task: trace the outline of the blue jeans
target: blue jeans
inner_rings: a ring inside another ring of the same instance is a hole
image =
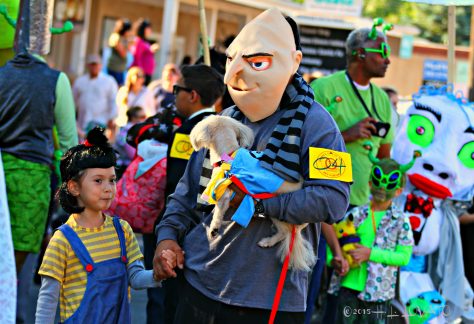
[[[107,68],[107,73],[115,79],[119,87],[123,85],[124,83],[124,74],[123,70],[122,72],[113,71]]]
[[[307,303],[307,307],[305,315],[305,319],[304,323],[309,324],[314,310],[315,303],[318,297],[320,288],[321,281],[321,277],[323,272],[326,260],[326,241],[323,235],[321,235],[318,246],[318,259],[315,266],[314,266],[308,291]]]

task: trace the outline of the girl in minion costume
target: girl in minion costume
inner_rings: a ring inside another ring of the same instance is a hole
[[[42,283],[39,295],[36,313],[36,323],[54,323],[57,304],[59,298],[61,323],[131,323],[130,305],[128,288],[142,289],[160,286],[160,282],[154,281],[152,270],[145,270],[141,260],[143,257],[139,249],[137,241],[130,226],[126,221],[108,215],[103,212],[109,208],[116,192],[116,177],[115,173],[116,157],[113,149],[107,141],[103,129],[95,128],[89,132],[86,142],[68,150],[61,162],[61,176],[63,181],[58,193],[60,203],[64,210],[71,214],[67,222],[55,232],[47,248],[39,273],[42,277]],[[167,250],[162,255],[171,266],[175,265],[174,253]]]

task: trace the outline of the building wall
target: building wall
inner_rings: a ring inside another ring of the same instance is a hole
[[[163,9],[163,1],[135,0],[93,0],[93,8],[91,13],[87,45],[87,53],[99,53],[103,47],[102,40],[104,33],[104,20],[109,19],[127,18],[132,22],[142,17],[150,20],[154,33],[161,33]],[[199,37],[200,33],[199,14],[196,1],[180,1],[176,37],[181,39],[178,45],[184,45],[181,52],[175,50],[171,60],[179,64],[184,55],[190,55],[193,61],[197,59],[200,53]],[[206,1],[206,8],[218,9],[218,16],[216,34],[216,43],[222,43],[227,36],[238,33],[248,17],[256,16],[260,11],[253,8],[241,7],[240,11],[235,9],[240,6],[220,1]],[[54,52],[56,53],[52,59],[59,68],[70,71],[71,77],[75,77],[72,66],[74,62],[66,62],[70,55],[74,36],[68,35],[65,40],[55,42]],[[210,28],[210,22],[211,10],[206,10],[208,29]]]
[[[162,7],[157,5],[162,5],[162,1],[155,1],[156,5],[153,5],[139,2],[123,0],[94,0],[95,8],[91,13],[91,22],[89,30],[88,47],[88,53],[99,52],[102,47],[100,43],[104,28],[103,24],[104,18],[128,18],[132,23],[140,18],[147,18],[151,23],[153,30],[156,31],[161,29],[163,12]]]
[[[374,83],[381,86],[389,86],[393,87],[403,96],[409,96],[417,92],[423,81],[423,67],[425,59],[447,60],[447,51],[446,47],[441,45],[421,44],[415,44],[413,48],[413,53],[411,59],[403,59],[398,56],[401,38],[389,37],[389,43],[392,50],[392,54],[390,58],[391,63],[387,71],[385,78],[381,79],[374,79]],[[468,48],[464,48],[458,47],[456,51],[456,62],[467,62],[469,58],[469,52]],[[467,91],[461,84],[459,90]]]
[[[155,32],[160,33],[162,24],[163,6],[163,0],[91,0],[93,4],[90,16],[90,23],[87,38],[87,54],[94,53],[99,53],[103,46],[100,41],[104,38],[104,21],[125,17],[133,22],[141,17],[149,19]],[[392,48],[391,64],[385,78],[373,80],[376,84],[384,86],[391,86],[397,89],[402,96],[407,96],[417,91],[422,83],[424,60],[428,58],[435,59],[446,59],[447,55],[446,48],[442,46],[423,45],[419,44],[414,46],[412,58],[408,59],[401,59],[398,55],[401,38],[389,36],[389,42]],[[207,27],[210,31],[212,12],[217,10],[218,14],[217,24],[215,32],[215,43],[220,44],[230,35],[236,35],[249,20],[259,14],[263,10],[220,0],[206,0]],[[196,0],[180,0],[176,35],[178,39],[175,46],[171,60],[179,64],[184,55],[190,55],[193,62],[200,54],[199,37],[200,33],[199,14]],[[76,76],[75,72],[79,63],[73,59],[75,51],[79,50],[81,25],[74,32],[53,37],[51,54],[48,60],[56,67],[66,72],[73,80]],[[458,49],[456,57],[457,61],[468,61],[468,49]],[[160,71],[155,71],[156,76]]]

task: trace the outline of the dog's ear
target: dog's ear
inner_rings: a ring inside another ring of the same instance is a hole
[[[245,148],[250,148],[252,145],[254,141],[254,135],[252,130],[247,126],[233,119],[233,126],[236,133],[238,142],[239,142],[239,146]]]
[[[210,142],[210,139],[209,122],[204,119],[197,124],[195,125],[190,134],[190,140],[193,147],[195,151],[199,151],[202,148],[207,148]]]

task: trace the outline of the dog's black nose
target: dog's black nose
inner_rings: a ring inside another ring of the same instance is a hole
[[[211,232],[211,236],[214,237],[216,237],[218,234],[218,229],[213,229]]]

